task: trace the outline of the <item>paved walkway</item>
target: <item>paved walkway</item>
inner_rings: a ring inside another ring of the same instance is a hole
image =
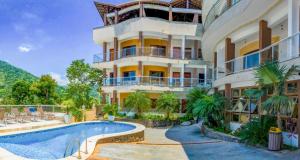
[[[184,160],[188,159],[193,160],[268,160],[300,160],[300,154],[296,152],[290,153],[282,153],[272,152],[240,144],[227,142],[208,138],[200,135],[199,129],[195,126],[183,127],[180,126],[168,129],[145,129],[145,142],[125,144],[105,144],[100,147],[99,157],[104,157],[115,160],[141,160],[139,159],[148,160]]]

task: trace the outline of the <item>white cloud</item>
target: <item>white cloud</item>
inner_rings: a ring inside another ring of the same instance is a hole
[[[68,84],[68,80],[63,76],[57,73],[51,72],[49,73],[53,79],[55,79],[58,84],[64,86]]]
[[[18,48],[19,51],[25,53],[30,52],[33,48],[33,46],[29,44],[21,44]]]

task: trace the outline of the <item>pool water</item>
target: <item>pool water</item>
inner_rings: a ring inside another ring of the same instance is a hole
[[[72,154],[78,150],[78,142],[82,143],[87,137],[91,137],[97,135],[116,133],[123,132],[135,129],[135,126],[133,125],[121,123],[105,122],[88,122],[90,123],[85,123],[63,127],[44,130],[11,135],[4,136],[0,136],[0,147],[1,147],[19,156],[31,159],[48,160],[63,158]],[[66,156],[66,149],[69,144],[69,148]],[[75,143],[69,143],[73,141]],[[74,144],[77,143],[77,145]]]

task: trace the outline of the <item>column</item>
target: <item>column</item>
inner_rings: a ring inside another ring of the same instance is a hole
[[[139,5],[139,17],[144,17],[144,10],[143,3],[140,2]]]
[[[207,66],[205,66],[204,69],[204,84],[206,87],[207,83]]]
[[[193,55],[194,59],[198,59],[199,57],[199,41],[198,40],[194,40],[194,54]]]
[[[226,2],[228,8],[230,8],[232,4],[232,0],[227,0],[227,4]]]
[[[113,84],[114,86],[117,85],[118,69],[117,65],[114,65],[113,68],[113,76],[114,80],[113,78]]]
[[[106,103],[106,93],[103,91],[102,91],[101,104],[105,105]]]
[[[192,76],[194,76],[192,78],[194,79],[190,81],[193,82],[191,83],[191,87],[193,87],[199,84],[199,79],[198,75],[197,68],[193,68]]]
[[[199,23],[199,14],[197,13],[195,13],[193,19],[193,23]]]
[[[118,90],[113,90],[112,104],[118,104],[117,91]]]
[[[106,69],[105,67],[102,71],[103,82],[102,80],[102,82],[103,86],[107,85],[106,82],[107,84],[107,79],[106,81],[107,75]]]
[[[169,6],[169,21],[173,21],[173,15],[172,8],[173,7]]]
[[[171,46],[172,40],[172,35],[168,35],[167,49],[166,57],[168,58],[172,58],[171,55],[171,48],[172,44]]]
[[[268,46],[271,45],[271,41],[272,37],[271,32],[271,28],[268,28],[268,24],[267,21],[263,20],[262,19],[259,23],[259,48],[260,50],[263,49]],[[272,60],[272,55],[270,51],[272,50],[267,50],[263,52],[262,52],[260,56],[260,62],[263,63],[267,61],[268,60]]]
[[[118,45],[119,47],[118,42],[118,38],[116,37],[114,37],[114,60],[117,60],[118,58]]]
[[[117,24],[118,22],[118,12],[119,11],[115,10],[115,14],[114,23]]]
[[[171,63],[168,63],[168,80],[169,86],[172,86],[172,67]]]
[[[185,68],[184,63],[181,68],[180,77],[181,88],[182,87],[184,87],[184,74],[185,70],[184,72],[184,66]]]
[[[143,50],[144,52],[144,42],[143,33],[141,30],[139,33],[139,42],[138,46],[139,44],[138,52],[138,56],[140,56],[144,55]]]
[[[214,65],[213,63],[214,69],[214,80],[217,80],[218,79],[217,75],[218,77],[218,73],[217,62],[217,52],[214,52]]]
[[[299,0],[288,0],[288,35],[289,37],[294,35],[299,32],[300,28],[300,10],[300,4]],[[300,54],[299,33],[297,36],[291,39],[290,40],[289,47],[290,49],[288,51],[290,57],[295,57],[300,55]]]
[[[232,84],[229,83],[225,84],[225,97],[229,98],[230,100],[231,98],[231,85]]]
[[[225,62],[229,61],[235,58],[235,44],[231,42],[231,39],[230,38],[226,38],[225,43]],[[234,66],[232,62],[230,63],[226,63],[226,75],[231,74],[233,71],[234,73],[234,68],[233,68]]]
[[[186,40],[185,36],[182,36],[182,40],[181,51],[181,55],[182,57],[180,58],[185,59],[185,40]]]
[[[103,61],[106,62],[107,60],[107,42],[103,42]]]
[[[103,23],[105,27],[107,24],[107,17],[105,13],[103,16]]]
[[[138,61],[138,65],[137,78],[138,83],[142,82],[142,78],[143,72],[142,74],[143,68],[142,61]]]

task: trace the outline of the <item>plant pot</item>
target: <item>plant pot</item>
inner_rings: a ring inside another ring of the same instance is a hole
[[[114,121],[115,117],[116,116],[110,115],[108,117],[108,121]]]
[[[282,137],[282,132],[276,132],[270,131],[269,134],[269,136],[268,149],[272,151],[279,151],[281,149]]]
[[[64,122],[67,124],[71,122],[71,115],[66,114],[65,116],[64,114]]]

